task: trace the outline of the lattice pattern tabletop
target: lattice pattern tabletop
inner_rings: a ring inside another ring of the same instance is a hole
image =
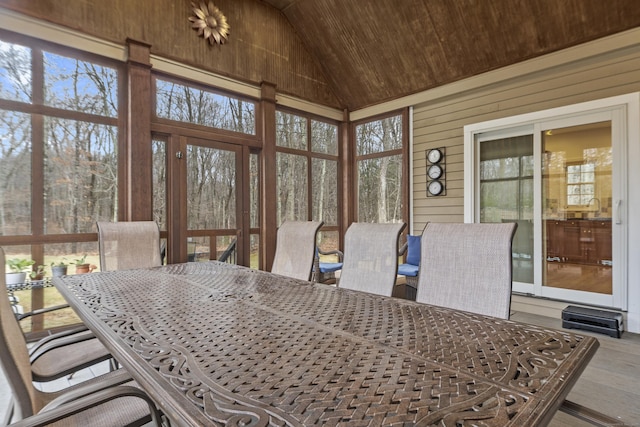
[[[173,265],[151,269],[84,274],[56,279],[54,283],[77,312],[176,425],[327,426],[534,426],[547,424],[599,346],[594,338],[545,328],[297,280],[222,263],[210,262]]]

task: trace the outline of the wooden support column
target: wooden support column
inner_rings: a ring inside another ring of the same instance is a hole
[[[151,83],[150,45],[144,42],[127,39],[128,52],[127,67],[127,135],[123,152],[125,153],[125,168],[120,168],[124,174],[121,181],[126,183],[126,197],[122,198],[125,206],[121,206],[124,216],[121,220],[153,220],[152,201],[152,160],[151,127],[152,106],[153,106]]]
[[[341,169],[339,173],[341,174],[342,190],[342,211],[339,237],[340,239],[340,247],[344,249],[344,234],[351,223],[354,222],[356,217],[355,208],[357,202],[356,197],[357,193],[354,186],[355,168],[356,166],[354,161],[355,155],[355,133],[349,118],[349,112],[344,110],[343,117],[343,121],[340,127],[339,144],[339,153]]]
[[[260,114],[261,128],[261,134],[263,146],[261,158],[261,164],[260,219],[260,269],[270,271],[275,253],[277,228],[276,207],[277,188],[276,169],[276,129],[275,125],[276,107],[276,88],[274,84],[263,82],[261,86]]]

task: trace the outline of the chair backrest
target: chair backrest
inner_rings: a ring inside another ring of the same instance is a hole
[[[510,314],[512,279],[512,242],[517,223],[433,223],[429,222],[422,235],[420,272],[418,282],[416,301],[441,306],[508,319]]]
[[[407,235],[406,240],[407,238],[407,246],[406,257],[405,262],[408,264],[419,265],[420,261],[421,243],[421,235]]]
[[[97,222],[99,242],[100,262],[101,271],[123,270],[154,267],[162,265],[159,231],[158,225],[153,221],[133,221],[131,222]]]
[[[391,297],[397,276],[398,260],[398,242],[400,234],[405,227],[406,223],[352,223],[345,234],[344,255],[343,265],[338,286],[342,288],[352,289]]]
[[[12,310],[6,290],[5,274],[0,274],[0,290],[5,294],[0,296],[0,363],[12,392],[14,403],[14,419],[20,419],[29,416],[41,409],[42,403],[38,404],[40,400],[38,391],[33,386],[29,354],[24,336]],[[5,266],[5,251],[0,247],[0,265]]]
[[[286,221],[278,228],[277,237],[276,250],[272,267],[271,272],[277,274],[303,280],[310,280],[315,254],[317,233],[324,222],[312,221]]]

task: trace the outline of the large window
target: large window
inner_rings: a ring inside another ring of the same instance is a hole
[[[1,196],[0,235],[72,234],[94,232],[97,219],[113,219],[116,215],[117,187],[117,146],[118,139],[117,116],[117,70],[90,61],[52,53],[35,48],[0,41],[0,97],[3,101],[0,113],[0,131],[2,138],[0,156],[0,190]],[[34,70],[29,67],[25,68],[25,64],[33,64]]]
[[[323,250],[336,249],[338,245],[338,128],[337,124],[323,121],[293,113],[276,111],[276,137],[277,151],[276,156],[277,178],[277,220],[279,225],[286,220],[307,220],[324,221],[324,226],[320,234],[320,245]]]
[[[119,102],[119,65],[97,57],[13,36],[7,33],[0,33],[0,242],[9,258],[25,258],[47,267],[47,275],[51,276],[50,263],[62,261],[71,262],[84,256],[92,264],[99,264],[97,243],[95,239],[95,222],[99,220],[113,220],[117,218],[119,194],[118,190]],[[52,288],[33,297],[39,302],[31,304],[31,295],[23,294],[22,301],[25,310],[57,302],[57,296],[47,297]],[[52,322],[41,323],[39,327],[52,327],[69,320],[63,317]]]
[[[356,125],[355,129],[356,143],[357,199],[357,222],[381,223],[405,221],[404,205],[403,162],[403,114],[397,114],[392,116]]]
[[[153,216],[167,236],[167,262],[174,262],[180,257],[174,256],[180,249],[181,241],[186,241],[188,261],[217,259],[235,263],[240,262],[257,267],[259,258],[258,189],[258,151],[245,152],[240,148],[246,141],[256,143],[256,102],[250,99],[236,97],[195,82],[158,75],[154,77],[155,87],[155,111],[152,149],[153,173]],[[176,163],[176,156],[167,156],[168,152],[179,153],[181,161]],[[241,212],[249,211],[249,222],[245,221]],[[250,250],[238,256],[248,246]]]
[[[595,179],[596,163],[579,163],[577,164],[570,164],[566,166],[567,194],[567,205],[576,206],[582,206],[587,205],[594,200],[595,194]]]
[[[209,90],[164,79],[156,78],[156,116],[158,117],[220,129],[255,135],[255,103],[237,98],[217,93]]]

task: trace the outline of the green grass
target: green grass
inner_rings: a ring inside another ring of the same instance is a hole
[[[67,308],[44,314],[44,329],[48,329],[68,325],[76,324],[81,322],[75,313],[71,308]],[[41,290],[44,292],[44,307],[54,306],[66,303],[61,294],[53,287],[48,287]],[[32,310],[32,290],[23,290],[13,293],[19,299],[19,303],[25,313]],[[33,318],[26,318],[20,322],[23,333],[33,332],[32,324]]]
[[[28,312],[34,309],[32,302],[33,296],[32,292],[44,292],[43,299],[45,308],[66,303],[62,295],[53,287],[48,287],[41,290],[28,290],[16,291],[14,294],[19,300],[18,304],[23,307],[23,312]],[[71,308],[67,308],[46,313],[39,318],[43,319],[43,330],[80,323],[82,322]],[[33,328],[34,318],[29,317],[19,322],[24,333],[36,332]],[[60,256],[54,256],[50,257],[45,257],[46,274],[47,278],[51,276],[50,266],[52,261],[59,262],[64,258]],[[87,255],[86,262],[90,264],[99,265],[99,255]],[[67,263],[71,262],[83,255],[73,255],[68,257],[64,257]],[[68,274],[75,274],[75,265],[69,265],[68,270]],[[34,307],[37,309],[42,307]],[[42,330],[38,327],[38,331]],[[98,271],[99,269],[93,270]]]

